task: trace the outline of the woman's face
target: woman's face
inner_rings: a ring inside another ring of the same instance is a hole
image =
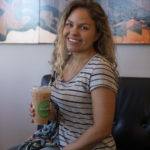
[[[96,33],[96,31],[95,24],[87,10],[84,8],[78,8],[74,10],[73,10],[67,19],[64,27],[63,34],[68,51],[73,52],[82,52],[94,50],[93,45],[93,43],[97,40],[98,36]]]

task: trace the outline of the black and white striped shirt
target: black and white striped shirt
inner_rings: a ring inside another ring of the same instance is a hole
[[[51,98],[59,107],[60,122],[59,129],[59,137],[61,148],[65,146],[75,140],[86,131],[89,127],[93,125],[93,115],[92,108],[91,91],[96,88],[99,87],[103,86],[109,88],[114,91],[117,92],[117,85],[115,77],[115,73],[110,63],[104,58],[98,54],[96,54],[87,63],[74,78],[69,81],[65,82],[60,82],[52,87],[52,94]],[[110,136],[106,138],[102,141],[94,148],[92,150],[106,149],[109,150],[115,149],[115,144],[114,140],[111,135]]]

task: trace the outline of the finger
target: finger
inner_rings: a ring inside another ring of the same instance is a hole
[[[31,123],[34,123],[34,119],[33,120],[32,118]]]
[[[33,137],[31,136],[27,139],[29,140],[33,140]]]
[[[35,111],[35,109],[30,107],[29,110],[30,113],[34,113]]]
[[[31,117],[35,117],[35,113],[31,113],[29,114]]]
[[[29,104],[29,111],[30,111],[32,107],[33,109],[33,106],[31,102]]]
[[[30,116],[34,117],[35,115],[35,110],[33,109],[32,108],[29,112]]]
[[[32,107],[33,103],[32,105],[32,100],[29,104],[30,107]]]
[[[30,111],[34,113],[35,111],[35,109],[34,108],[29,109],[32,110]]]
[[[54,104],[50,103],[49,108],[50,111],[54,111],[55,110],[53,105]]]

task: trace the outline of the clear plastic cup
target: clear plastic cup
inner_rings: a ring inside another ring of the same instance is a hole
[[[39,125],[43,125],[48,123],[49,109],[50,101],[51,91],[51,87],[49,86],[34,86],[31,91],[32,93],[32,100],[33,106],[35,110],[34,123]]]

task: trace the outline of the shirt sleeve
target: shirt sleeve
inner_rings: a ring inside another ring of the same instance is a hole
[[[103,62],[105,63],[97,64],[93,69],[93,70],[90,81],[90,91],[91,91],[96,88],[99,87],[106,87],[112,90],[116,93],[117,93],[117,89],[118,89],[116,78],[116,74],[111,65],[109,62]]]

